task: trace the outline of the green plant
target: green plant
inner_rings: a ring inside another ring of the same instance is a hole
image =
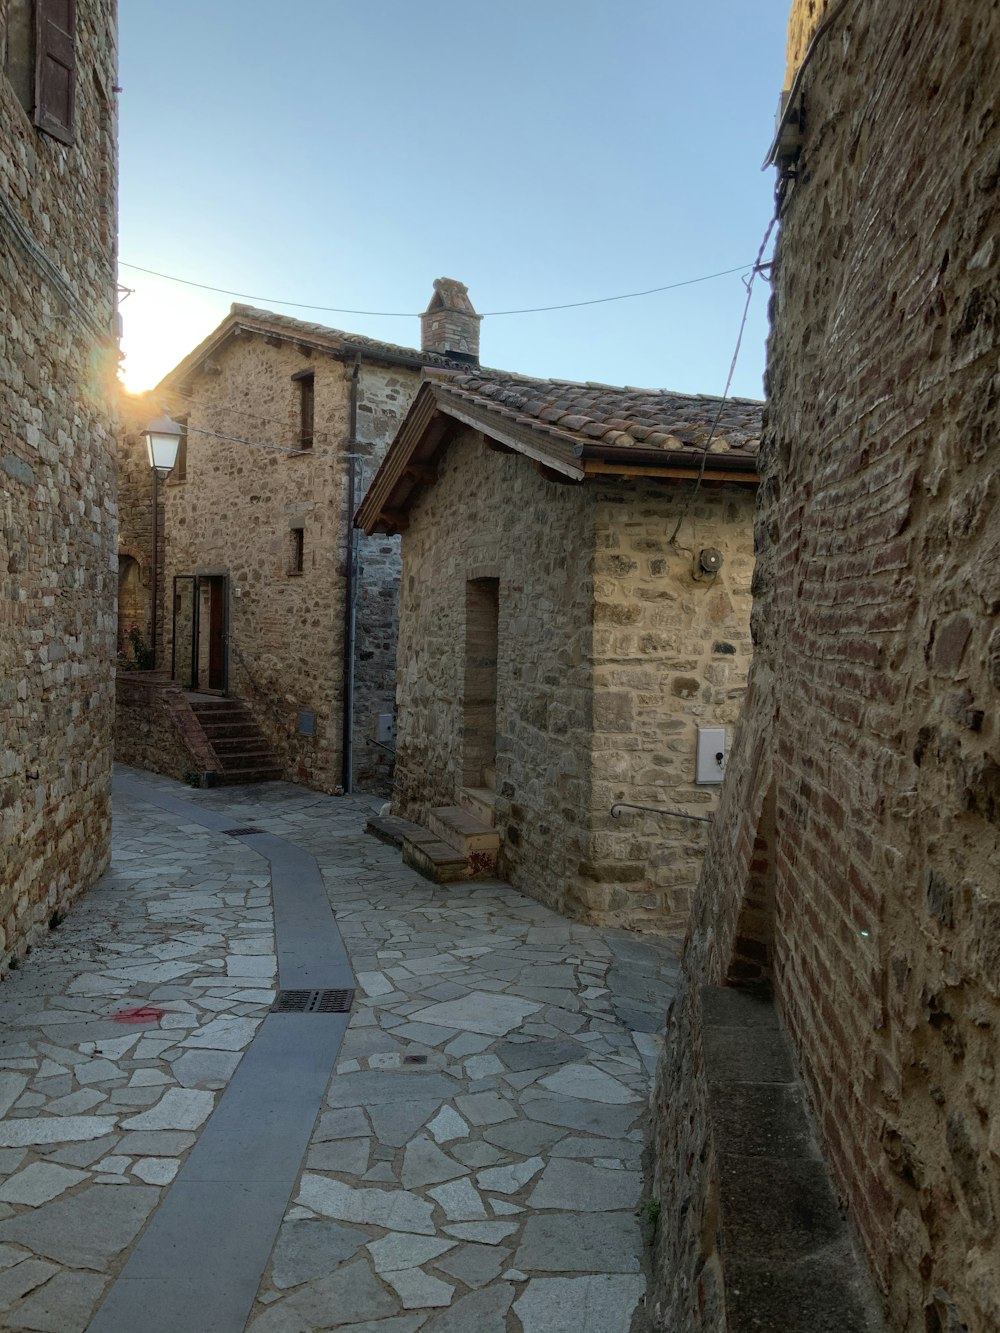
[[[183,774],[183,780],[186,784],[196,788],[200,788],[202,784],[201,774],[193,770],[185,770]]]
[[[146,642],[139,626],[132,624],[126,632],[126,637],[130,646],[132,658],[137,670],[150,670],[154,664],[154,655],[152,649]]]
[[[661,1205],[658,1199],[650,1197],[643,1202],[640,1206],[639,1212],[650,1239],[655,1237],[660,1219]]]

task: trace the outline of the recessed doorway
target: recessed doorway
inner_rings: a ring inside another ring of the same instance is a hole
[[[174,577],[174,592],[171,677],[175,682],[189,689],[225,693],[228,684],[227,624],[228,610],[228,577],[224,575],[191,575]]]
[[[466,583],[466,643],[464,683],[464,718],[463,785],[467,787],[496,789],[497,698],[497,674],[499,619],[499,580],[495,578],[476,578]]]

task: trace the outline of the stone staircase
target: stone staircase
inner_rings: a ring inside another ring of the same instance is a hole
[[[495,793],[485,788],[460,788],[457,805],[431,809],[427,827],[397,816],[372,816],[365,827],[367,832],[385,842],[401,847],[404,862],[433,882],[443,883],[495,877],[500,841],[495,825]]]
[[[237,699],[206,696],[188,696],[189,706],[219,762],[214,779],[215,785],[232,785],[281,779],[283,772],[248,709]]]

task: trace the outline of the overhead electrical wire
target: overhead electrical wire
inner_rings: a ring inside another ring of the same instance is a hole
[[[350,455],[337,450],[315,450],[307,448],[280,445],[251,440],[200,427],[194,426],[188,423],[185,427],[186,431],[195,433],[254,448],[276,452],[309,455],[315,457],[350,457]]]
[[[254,295],[221,288],[139,266],[122,260],[119,265],[141,273],[204,290],[245,300],[329,313],[388,318],[418,318],[423,312],[378,311],[336,307],[296,302],[284,299]],[[478,312],[484,317],[495,317],[557,311],[638,298],[705,282],[747,270],[747,263],[728,269],[639,291],[546,306]]]
[[[250,418],[256,422],[264,422],[285,428],[289,427],[289,420],[267,416],[259,412],[232,404],[227,404],[224,411]],[[163,395],[170,403],[179,402],[190,408],[198,407],[198,400],[191,394],[171,388]],[[335,436],[339,439],[339,434],[331,430],[314,429],[314,437],[330,438]],[[235,437],[226,437],[233,438],[235,442],[244,442]],[[215,433],[202,430],[199,433]],[[300,452],[298,449],[291,452]],[[200,428],[190,427],[196,430]]]
[[[747,295],[735,348],[722,397],[702,455],[701,468],[693,489],[678,520],[670,541],[674,544],[684,520],[699,489],[704,475],[710,443],[718,427],[729,393],[742,343],[755,279],[768,266],[761,261],[778,216],[777,210],[767,229],[748,279],[744,279]],[[695,284],[747,270],[747,264],[734,268],[643,291],[561,305],[502,311],[483,312],[492,316],[508,314],[524,314],[571,308],[633,298]],[[391,317],[415,317],[411,312],[385,312],[350,310],[342,308],[305,305],[216,288],[120,261],[124,266],[165,279],[248,300],[257,300],[329,312]],[[316,457],[347,457],[338,450],[309,450],[252,440],[187,424],[188,431],[222,440],[268,451],[291,454],[310,453]],[[281,425],[287,424],[254,412],[236,409],[240,414]],[[193,406],[194,399],[182,393],[177,396]],[[328,436],[330,432],[317,432]]]
[[[780,188],[776,192],[774,212],[766,230],[748,278],[744,280],[746,291],[746,296],[736,342],[725,385],[714,420],[707,434],[702,453],[698,476],[682,510],[669,540],[670,546],[676,546],[678,534],[700,489],[705,473],[710,446],[717,430],[729,395],[741,348],[750,308],[756,278],[768,265],[762,262],[765,251],[780,214],[781,195]]]

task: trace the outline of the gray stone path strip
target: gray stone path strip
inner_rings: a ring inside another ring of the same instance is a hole
[[[86,1333],[101,1298],[103,1328],[170,1333],[233,1333],[244,1326],[248,1293],[256,1286],[247,1333],[543,1333],[626,1330],[642,1294],[639,1200],[644,1107],[678,961],[672,942],[574,924],[498,881],[437,887],[400,863],[398,853],[362,833],[370,800],[330,797],[285,783],[193,792],[157,775],[118,770],[112,869],[0,988],[0,1327],[27,1333]],[[359,985],[348,1025],[345,1016],[272,1013],[278,963],[285,989],[342,989],[348,955]],[[113,1020],[134,1005],[153,1014],[136,1028]],[[345,1025],[334,1074],[320,1094]]]
[[[197,1329],[205,1333],[239,1333],[245,1326],[292,1191],[349,1021],[348,1016],[270,1013],[258,1029],[195,1146],[92,1322],[88,1333],[170,1333]],[[265,832],[242,836],[240,842],[269,861],[280,986],[291,989],[351,988],[354,978],[315,858],[283,839]],[[219,833],[235,826],[233,816],[201,808],[133,778],[115,777],[116,790]],[[154,1130],[186,1127],[154,1121],[137,1126]]]
[[[330,907],[321,872],[313,856],[284,839],[263,831],[239,837],[240,843],[270,862],[274,924],[277,946],[280,987],[288,989],[337,989],[354,987],[354,980],[344,942]],[[137,778],[115,774],[112,790],[158,807],[213,831],[224,832],[238,825],[233,814],[212,810],[178,798]]]

